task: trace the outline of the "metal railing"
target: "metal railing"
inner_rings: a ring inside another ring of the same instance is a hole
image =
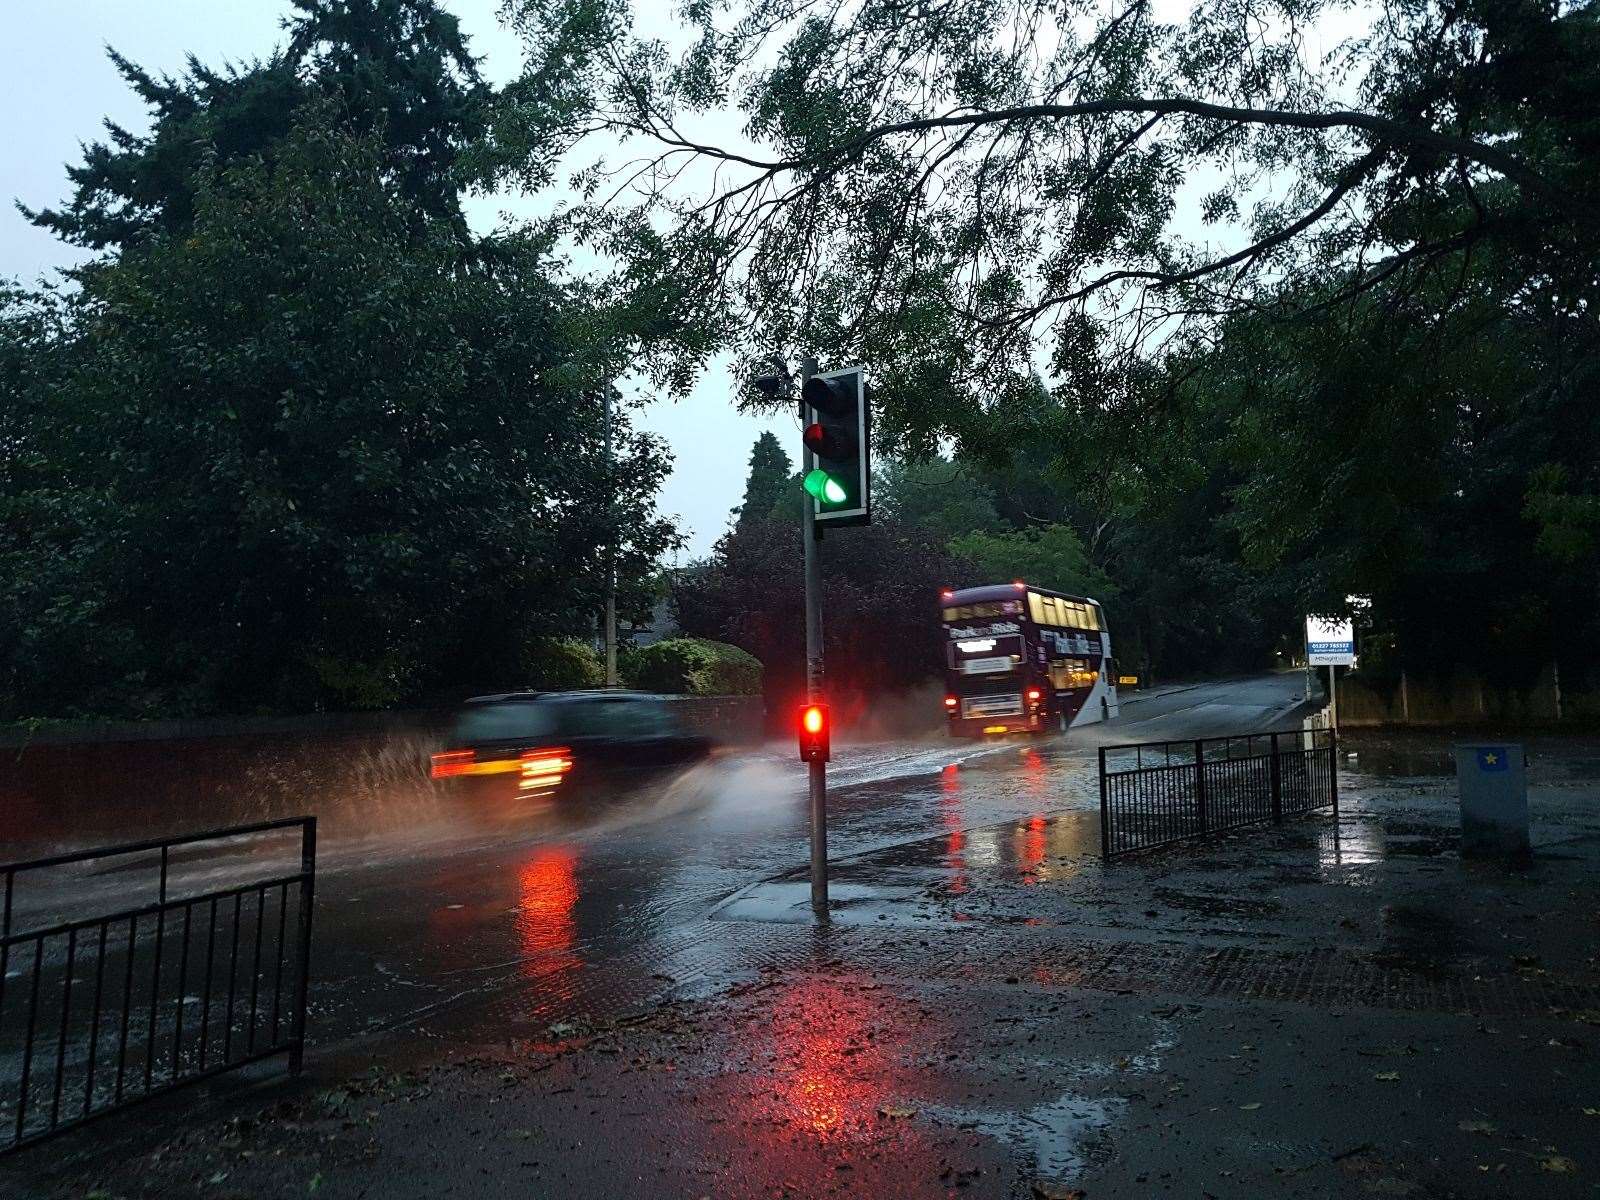
[[[316,846],[316,818],[303,816],[0,865],[4,891],[0,920],[0,1154],[5,1154],[121,1108],[229,1070],[286,1052],[291,1073],[300,1071],[304,1049]],[[283,870],[295,850],[290,840],[249,881],[211,890],[224,856],[249,850],[258,859],[297,830],[299,870]],[[142,869],[156,873],[153,902],[138,903],[125,878]],[[48,925],[15,931],[18,910],[29,907],[51,915]],[[119,907],[62,920],[65,911],[111,907],[92,899],[97,888],[114,891]],[[42,896],[21,884],[42,881]]]
[[[1106,746],[1099,749],[1102,857],[1106,859],[1199,838],[1258,823],[1274,822],[1330,805],[1337,807],[1336,740],[1331,730],[1314,728],[1204,739]]]

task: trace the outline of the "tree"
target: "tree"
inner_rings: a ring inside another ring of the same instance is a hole
[[[975,473],[964,465],[941,457],[922,462],[894,459],[886,461],[873,485],[874,508],[886,521],[923,530],[942,543],[963,534],[996,531],[1002,526],[989,490]]]
[[[1498,680],[1520,684],[1557,659],[1569,684],[1600,665],[1600,626],[1592,599],[1600,580],[1593,557],[1565,552],[1600,486],[1600,416],[1593,402],[1600,324],[1589,310],[1570,312],[1553,297],[1502,291],[1495,258],[1485,258],[1466,274],[1429,281],[1422,292],[1386,284],[1346,310],[1337,322],[1287,324],[1248,316],[1229,321],[1214,348],[1174,365],[1176,414],[1197,444],[1231,475],[1227,508],[1218,521],[1256,587],[1286,613],[1342,611],[1348,594],[1370,595],[1379,639],[1394,643],[1385,663],[1364,653],[1363,669],[1442,675],[1493,660]],[[1455,296],[1443,318],[1436,289]]]
[[[531,77],[557,88],[537,52],[557,47],[570,63],[556,90],[577,129],[639,138],[639,159],[586,172],[596,235],[627,251],[641,281],[681,280],[681,308],[753,357],[780,347],[857,355],[879,366],[879,429],[886,443],[926,451],[942,437],[971,450],[1047,355],[1052,399],[1063,415],[1109,407],[1137,417],[1154,405],[1148,359],[1166,347],[1208,338],[1220,313],[1327,311],[1387,282],[1411,288],[1489,255],[1500,260],[1508,293],[1529,285],[1559,296],[1570,311],[1594,301],[1597,224],[1587,203],[1600,168],[1600,134],[1589,102],[1600,81],[1600,33],[1593,2],[1470,4],[1425,0],[1377,13],[1365,35],[1345,40],[1327,62],[1313,56],[1311,31],[1345,10],[1329,0],[1239,0],[1195,6],[1186,22],[1169,23],[1148,3],[959,0],[915,6],[887,2],[756,0],[684,9],[695,45],[680,61],[649,41],[629,41],[621,3],[524,0],[517,10],[539,28]],[[698,134],[696,118],[735,105],[745,120],[740,141]],[[1185,190],[1195,178],[1216,179],[1214,191],[1186,209]]]
[[[977,575],[973,583],[993,583],[1022,579],[1046,589],[1090,596],[1105,603],[1113,601],[1117,590],[1105,574],[1090,564],[1080,539],[1071,529],[1060,524],[1041,528],[992,534],[974,533],[952,539],[948,547],[953,557],[970,564]]]
[[[288,44],[267,59],[213,71],[191,56],[182,77],[156,77],[112,50],[108,52],[118,71],[151,110],[151,132],[141,137],[108,120],[108,141],[87,145],[83,164],[68,170],[75,192],[63,208],[22,212],[69,243],[96,250],[121,249],[184,232],[194,219],[201,180],[251,160],[271,161],[302,106],[320,99],[353,134],[376,137],[385,171],[413,207],[412,229],[420,232],[422,218],[444,222],[464,239],[467,230],[459,205],[458,158],[483,131],[487,92],[457,20],[431,0],[292,0],[296,15],[285,22]]]
[[[823,564],[823,586],[827,608],[824,630],[829,696],[845,720],[854,719],[870,697],[913,685],[942,670],[942,636],[938,621],[938,591],[957,580],[962,570],[927,531],[882,522],[827,540]],[[803,698],[805,660],[802,561],[797,524],[764,520],[734,529],[718,542],[708,560],[678,579],[674,597],[680,626],[687,635],[732,643],[761,660],[769,712],[786,713]]]
[[[754,444],[750,458],[750,467],[742,504],[733,510],[737,515],[737,528],[746,528],[751,522],[769,519],[790,485],[793,464],[772,432],[762,432]]]
[[[388,705],[444,687],[513,685],[529,639],[590,628],[598,606],[611,513],[626,536],[617,550],[623,615],[648,612],[650,573],[676,536],[652,506],[669,461],[664,448],[619,417],[615,471],[607,470],[598,377],[580,373],[596,317],[582,291],[562,281],[548,243],[532,235],[497,238],[498,271],[465,270],[467,252],[442,220],[417,222],[416,207],[393,186],[381,142],[352,136],[325,103],[306,112],[270,162],[254,158],[196,180],[195,217],[183,236],[161,234],[84,276],[81,290],[53,300],[13,296],[0,321],[7,394],[28,416],[0,432],[0,716],[241,711]]]

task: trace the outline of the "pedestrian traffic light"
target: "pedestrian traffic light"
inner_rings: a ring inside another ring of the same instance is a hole
[[[823,524],[862,525],[870,523],[870,422],[862,367],[858,366],[812,376],[802,387],[801,413],[804,426],[803,487],[813,501],[815,520]]]
[[[809,703],[800,707],[798,721],[799,749],[801,761],[809,762],[825,762],[830,760],[830,717],[828,705]]]

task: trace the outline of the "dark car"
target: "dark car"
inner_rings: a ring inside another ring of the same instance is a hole
[[[573,774],[590,778],[622,771],[665,767],[703,757],[712,750],[712,739],[685,730],[671,700],[651,693],[609,690],[546,693],[518,692],[475,697],[464,704],[446,748],[432,757],[432,777],[449,778],[515,777],[515,786],[523,792],[548,793]]]

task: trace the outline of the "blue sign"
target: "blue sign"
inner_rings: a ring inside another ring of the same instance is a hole
[[[1478,769],[1482,772],[1502,772],[1508,770],[1509,756],[1507,749],[1500,747],[1479,747],[1476,753]]]

